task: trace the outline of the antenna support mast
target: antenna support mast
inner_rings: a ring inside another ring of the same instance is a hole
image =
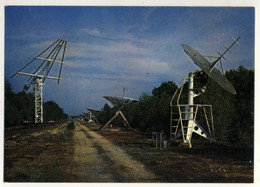
[[[35,107],[35,123],[43,123],[43,86],[46,79],[52,79],[57,80],[57,84],[59,84],[63,62],[64,60],[65,53],[67,41],[59,39],[56,41],[48,47],[18,71],[10,78],[13,78],[16,74],[29,76],[29,80],[28,78],[29,83],[24,86],[24,90],[25,92],[29,89],[31,85],[34,85]],[[35,62],[40,64],[36,70],[32,73],[26,72],[22,72],[25,68],[29,69],[30,65],[34,63],[32,62]],[[51,70],[55,64],[60,66],[59,67],[59,71],[58,76],[54,77],[48,76]],[[46,55],[46,57],[42,56]]]
[[[170,138],[172,141],[182,136],[183,138],[183,143],[192,147],[191,141],[193,132],[211,141],[215,140],[214,139],[214,130],[213,119],[212,106],[203,104],[194,104],[194,98],[205,92],[206,85],[198,89],[194,89],[194,77],[195,73],[190,73],[188,78],[185,78],[181,87],[176,90],[170,102],[171,110]],[[196,65],[200,67],[202,72],[212,79],[223,88],[232,94],[236,94],[237,93],[234,87],[216,67],[216,63],[220,62],[222,68],[221,58],[222,59],[226,60],[224,56],[229,51],[232,55],[231,49],[235,44],[239,44],[238,41],[240,38],[239,36],[237,39],[231,38],[235,41],[228,47],[224,46],[226,49],[222,54],[218,52],[219,56],[215,61],[209,62],[205,57],[213,57],[209,56],[202,55],[192,48],[186,44],[182,44],[184,50],[187,54],[193,61]],[[179,102],[182,92],[184,85],[188,80],[188,104],[180,104]],[[175,98],[177,100],[176,105],[172,103]]]
[[[103,129],[108,125],[119,115],[122,117],[122,121],[125,127],[126,127],[134,131],[136,131],[137,130],[133,129],[127,120],[122,111],[123,108],[132,104],[139,102],[140,101],[135,99],[124,97],[118,97],[104,96],[104,98],[110,102],[115,106],[118,108],[115,114],[106,124],[101,127],[100,128],[101,131]]]
[[[43,85],[42,80],[41,78],[37,78],[36,80],[36,84],[34,84],[35,100],[35,123],[43,123],[43,87],[42,87]]]
[[[183,138],[183,144],[188,145],[190,149],[192,146],[191,140],[192,138],[192,134],[195,133],[211,141],[214,141],[214,128],[213,119],[212,106],[203,104],[194,104],[194,98],[200,95],[205,91],[205,87],[203,87],[197,91],[194,87],[194,73],[189,73],[189,77],[185,78],[185,79],[181,87],[177,89],[174,95],[171,100],[170,104],[171,108],[171,118],[170,133],[170,137],[171,141],[176,139],[182,136]],[[188,104],[179,104],[180,97],[182,93],[184,85],[188,81]],[[177,98],[176,105],[172,102]]]

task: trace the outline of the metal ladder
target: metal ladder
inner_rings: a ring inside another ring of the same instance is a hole
[[[178,138],[182,135],[184,142],[187,138],[187,136],[191,136],[192,135],[187,133],[192,133],[194,132],[201,136],[202,136],[210,140],[214,140],[214,127],[213,122],[212,107],[211,105],[207,105],[197,104],[191,106],[186,104],[180,104],[171,107],[171,116],[170,135],[170,139],[173,140]],[[200,112],[201,112],[202,117],[204,118],[203,122],[204,126],[200,125],[197,120],[199,111]],[[193,111],[186,110],[187,107],[193,107]],[[189,122],[190,122],[193,121],[194,125],[190,125],[189,127]],[[193,116],[192,118],[189,116]]]
[[[193,132],[211,141],[215,140],[214,139],[214,131],[213,118],[212,107],[211,105],[199,104],[181,104],[179,103],[181,94],[184,86],[185,80],[185,78],[182,85],[182,86],[177,89],[174,94],[171,100],[170,105],[171,109],[170,130],[170,139],[171,141],[176,139],[182,136],[184,142],[191,144],[191,139]],[[176,104],[173,104],[174,99],[175,99],[177,98]],[[201,126],[198,121],[202,122]]]

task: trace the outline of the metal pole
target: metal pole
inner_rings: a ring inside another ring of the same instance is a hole
[[[160,149],[162,149],[162,133],[160,133]]]
[[[193,112],[194,98],[194,74],[192,73],[190,73],[189,77],[189,81],[188,98],[188,104],[189,108],[187,112],[188,112],[188,116],[187,114],[189,120],[188,121],[188,125],[186,139],[184,143],[189,143],[187,144],[191,145],[191,141],[193,129],[194,123],[193,113],[194,111]]]
[[[156,147],[157,149],[158,137],[158,133],[156,133]]]
[[[37,78],[36,80],[35,89],[35,123],[43,123],[43,100],[42,85],[43,85],[42,80],[41,78]]]
[[[17,73],[18,72],[20,72],[21,71],[34,61],[34,60],[45,52],[50,48],[56,43],[61,39],[59,39],[56,41],[46,49],[38,55],[32,60],[28,63],[22,68],[18,71],[17,72],[12,76],[10,77],[13,78]]]
[[[55,56],[53,60],[54,61],[55,61],[63,45],[64,41],[64,39],[61,43],[60,45],[60,43],[58,44],[59,46],[57,49],[56,55]],[[48,69],[47,74],[48,75],[54,63],[55,62],[52,62],[51,67]]]
[[[50,57],[57,48],[61,42],[63,40],[59,41],[59,42],[50,53],[46,58],[47,59]],[[35,73],[42,67],[46,60],[44,60],[41,64],[36,70],[33,74],[37,74]],[[30,81],[30,79],[33,77],[31,77],[27,80]]]
[[[152,132],[152,147],[154,144],[154,132]]]
[[[171,110],[170,123],[170,140],[172,140],[172,126],[173,118],[172,120],[173,110],[173,106],[171,106]]]
[[[65,61],[64,60],[65,53],[67,41],[65,41],[63,53],[61,62]],[[60,78],[61,74],[61,72],[63,64],[61,64],[59,73],[58,77],[59,78]],[[58,85],[60,80],[58,78],[58,82],[57,81]]]
[[[103,129],[117,117],[120,113],[118,110],[115,115],[104,125],[100,128],[100,130]]]

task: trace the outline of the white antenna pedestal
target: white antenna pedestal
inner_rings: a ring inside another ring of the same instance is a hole
[[[181,87],[177,89],[172,98],[170,102],[171,110],[171,115],[170,136],[171,140],[174,140],[181,136],[183,137],[183,143],[188,144],[191,149],[191,141],[193,132],[194,132],[203,137],[212,141],[214,140],[214,130],[213,121],[212,106],[210,105],[194,104],[194,98],[198,96],[206,90],[203,86],[201,89],[194,89],[194,73],[190,73],[188,78],[186,78]],[[221,59],[226,60],[224,56],[227,52],[231,53],[230,49],[237,43],[240,38],[239,36],[237,39],[231,38],[235,41],[228,47],[225,46],[226,50],[222,53],[218,52],[219,56],[218,57],[202,55],[192,48],[186,44],[182,44],[183,49],[196,65],[200,67],[202,71],[223,88],[232,94],[236,94],[237,93],[233,86],[225,77],[215,66],[219,61],[222,69],[222,64]],[[189,84],[188,91],[188,104],[180,104],[179,102],[185,82],[187,79]],[[213,62],[209,62],[205,57],[212,58],[217,58]],[[173,100],[177,97],[176,105],[173,104]]]
[[[182,136],[183,140],[183,144],[187,144],[189,148],[193,147],[191,142],[193,133],[195,133],[211,141],[215,140],[214,139],[214,130],[213,121],[212,106],[210,105],[194,104],[194,98],[200,95],[203,91],[202,88],[200,93],[196,93],[194,89],[194,73],[190,73],[188,78],[184,79],[187,80],[189,85],[188,90],[188,104],[180,104],[179,102],[182,92],[185,81],[181,87],[177,89],[172,99],[170,104],[171,108],[171,117],[170,134],[170,138],[172,141]],[[173,105],[173,99],[178,95],[177,101],[176,105]],[[198,121],[200,121],[200,125]],[[176,93],[179,92],[179,94]]]

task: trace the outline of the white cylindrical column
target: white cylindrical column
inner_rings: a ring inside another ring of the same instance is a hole
[[[194,115],[193,111],[194,97],[194,74],[192,73],[190,73],[189,76],[188,94],[188,110],[186,111],[187,113],[186,117],[187,116],[189,120],[188,121],[188,126],[187,130],[186,139],[184,143],[188,143],[191,148],[191,141],[193,129],[194,123],[194,118],[193,120]]]
[[[194,103],[193,104],[194,93],[194,89],[193,91],[194,87],[194,75],[195,74],[191,73],[189,75],[189,81],[188,90],[189,88],[188,93],[188,105],[193,105]]]

